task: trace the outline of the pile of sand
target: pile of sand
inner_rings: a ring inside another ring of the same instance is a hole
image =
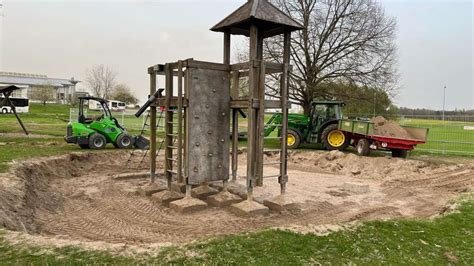
[[[362,157],[354,154],[335,151],[321,153],[311,152],[298,152],[292,152],[289,156],[290,168],[295,169],[299,169],[305,171],[320,172],[338,174],[366,179],[390,180],[407,179],[434,174],[445,171],[457,170],[461,167],[455,164],[451,165],[443,163],[431,163],[426,161],[416,160],[406,160],[397,158],[393,158],[389,156],[385,157]]]
[[[386,120],[384,117],[380,116],[377,116],[370,121],[374,123],[374,134],[376,135],[390,137],[406,139],[413,139],[413,135],[412,137],[405,129],[395,122]]]

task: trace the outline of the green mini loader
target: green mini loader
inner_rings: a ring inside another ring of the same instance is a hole
[[[68,143],[78,144],[82,149],[104,149],[107,143],[112,143],[116,148],[125,149],[134,147],[140,149],[147,149],[149,144],[148,140],[142,137],[130,136],[125,128],[121,125],[115,117],[113,117],[109,108],[107,100],[95,97],[79,97],[79,108],[78,121],[70,121],[67,126],[67,135],[64,140]],[[96,117],[86,117],[84,110],[86,102],[90,103],[90,101],[96,102],[98,107],[100,106],[101,114]]]

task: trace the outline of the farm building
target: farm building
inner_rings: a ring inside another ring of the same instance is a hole
[[[30,74],[10,72],[0,72],[0,86],[5,85],[15,85],[21,88],[12,95],[14,97],[25,97],[35,101],[35,90],[42,88],[49,87],[53,88],[52,97],[52,101],[63,104],[68,103],[74,100],[76,92],[76,84],[80,82],[73,78],[69,79],[51,78],[45,75]]]

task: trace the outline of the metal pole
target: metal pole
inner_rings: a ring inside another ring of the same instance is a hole
[[[445,111],[446,95],[446,86],[444,86],[443,91],[443,105],[442,120],[445,121]],[[446,152],[446,144],[444,141],[443,146],[443,154],[447,153]],[[446,129],[447,126],[446,123],[444,123],[445,131]]]
[[[373,112],[373,116],[375,119],[376,115],[376,91],[374,91],[374,99]]]
[[[446,86],[444,86],[443,93],[443,109],[442,116],[442,120],[445,121],[445,111],[446,95]]]

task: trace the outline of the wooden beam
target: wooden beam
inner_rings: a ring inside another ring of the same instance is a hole
[[[178,104],[178,127],[177,132],[178,138],[177,165],[177,179],[179,183],[184,183],[183,172],[182,174],[183,158],[183,148],[182,150],[183,144],[183,114],[184,110],[183,103],[183,70],[182,63],[180,60],[178,63],[178,96],[177,100]]]
[[[249,62],[239,63],[231,65],[231,70],[234,71],[243,71],[247,70],[248,71],[252,65],[255,67],[259,67],[262,61],[263,60],[253,60]],[[279,73],[283,72],[284,64],[282,64],[271,62],[265,61],[266,69],[266,73]]]
[[[286,183],[288,182],[287,163],[287,142],[288,120],[288,103],[289,85],[288,87],[289,79],[289,67],[290,63],[291,41],[291,32],[286,32],[284,35],[284,48],[283,61],[285,68],[282,75],[281,84],[281,104],[284,108],[282,110],[282,129],[281,133],[282,141],[281,139],[280,170],[280,174],[279,181],[281,189],[281,193],[283,196],[286,192]]]
[[[192,60],[188,60],[186,66],[186,67],[191,68],[197,68],[213,70],[224,71],[230,71],[230,66],[222,64],[209,62],[200,61]]]
[[[156,124],[157,114],[157,110],[156,105],[152,104],[150,107],[150,175],[151,183],[155,183],[156,173],[156,162],[157,134],[157,128]],[[151,72],[153,73],[150,73],[150,95],[154,95],[156,92],[156,76],[155,72]]]
[[[168,100],[164,98],[157,99],[156,101],[156,105],[159,106],[166,106],[169,101],[170,108],[177,108],[179,104],[179,98],[177,97],[172,97]],[[183,107],[185,107],[185,108],[189,106],[189,100],[184,98],[183,99]]]
[[[249,100],[247,99],[239,99],[237,100],[231,100],[231,109],[248,109],[249,107]],[[278,109],[282,108],[281,101],[279,100],[265,100],[264,103],[264,108],[267,109]]]

